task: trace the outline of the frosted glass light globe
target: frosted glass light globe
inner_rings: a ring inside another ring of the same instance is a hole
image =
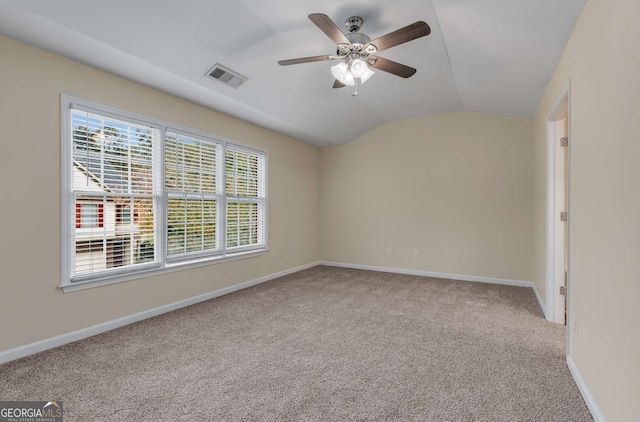
[[[347,86],[354,86],[355,84],[355,79],[351,72],[348,72],[345,77],[343,81],[339,81],[342,83]]]
[[[348,74],[348,67],[346,63],[344,62],[340,62],[340,63],[334,66],[332,66],[331,71],[332,74],[335,79],[344,84],[345,84],[345,79]]]
[[[361,83],[365,83],[369,78],[375,74],[376,73],[369,68],[368,68],[366,72],[360,77]]]
[[[355,59],[351,64],[351,72],[355,78],[361,78],[369,69],[368,65],[363,60],[359,59]]]

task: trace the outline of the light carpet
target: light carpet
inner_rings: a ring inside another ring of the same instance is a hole
[[[588,421],[592,419],[565,363],[565,327],[545,321],[531,289],[525,288],[320,266],[0,366],[0,400],[62,400],[68,421],[362,420],[472,421]]]

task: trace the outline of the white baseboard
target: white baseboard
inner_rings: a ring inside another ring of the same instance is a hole
[[[545,318],[545,319],[549,320],[544,302],[543,302],[535,284],[533,282],[532,284],[532,288],[535,294],[536,298]]]
[[[386,267],[372,266],[356,264],[352,264],[333,262],[325,262],[321,261],[319,265],[367,270],[402,274],[423,276],[448,279],[495,284],[533,288],[534,286],[533,282],[526,281],[503,279],[483,277],[478,276],[462,275],[415,270]]]
[[[146,319],[246,288],[283,276],[319,265],[348,268],[441,278],[448,279],[532,288],[544,314],[545,309],[533,282],[524,281],[442,273],[395,268],[331,262],[314,262],[308,264],[251,280],[211,292],[117,319],[22,346],[0,352],[0,364],[24,357],[108,331]]]
[[[503,279],[465,275],[433,272],[426,271],[395,268],[342,263],[321,261],[319,265],[347,268],[360,269],[374,271],[396,273],[402,274],[423,276],[447,279],[485,283],[532,288],[543,314],[546,319],[546,309],[536,288],[534,283],[527,281]]]
[[[574,362],[571,356],[567,355],[567,364],[574,379],[593,417],[595,422],[605,422],[606,420],[602,412],[597,404]]]
[[[143,320],[182,308],[220,296],[253,286],[267,281],[293,273],[319,265],[318,261],[308,264],[265,276],[183,300],[175,302],[145,311],[128,316],[116,319],[68,333],[53,337],[29,344],[0,352],[0,364],[24,357],[92,336]]]

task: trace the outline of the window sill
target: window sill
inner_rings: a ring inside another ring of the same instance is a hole
[[[80,281],[73,283],[58,286],[65,293],[88,289],[102,286],[114,284],[157,275],[174,272],[211,265],[238,260],[252,258],[268,254],[269,249],[260,249],[251,251],[239,252],[235,254],[222,257],[209,257],[185,262],[169,263],[162,267],[149,269],[127,274],[122,274],[84,281]]]

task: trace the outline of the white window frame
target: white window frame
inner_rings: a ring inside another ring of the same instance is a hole
[[[61,94],[61,161],[62,165],[61,178],[62,193],[61,210],[61,282],[59,287],[68,292],[147,277],[151,275],[182,270],[190,268],[268,254],[268,151],[264,149],[156,119],[67,95]],[[129,267],[116,272],[84,276],[76,281],[71,279],[75,249],[75,211],[73,185],[72,152],[72,132],[71,115],[73,108],[138,124],[152,127],[160,131],[159,144],[156,148],[158,157],[155,161],[154,182],[159,184],[159,195],[156,200],[155,230],[157,262],[133,268]],[[218,190],[217,209],[217,236],[218,248],[210,252],[189,253],[182,255],[168,257],[167,242],[167,219],[168,197],[165,181],[165,139],[167,132],[179,134],[219,146],[217,177]],[[235,147],[251,151],[262,156],[263,206],[263,211],[259,216],[262,221],[261,244],[242,247],[227,248],[226,235],[226,205],[228,198],[225,191],[226,181],[224,162],[226,147]]]
[[[210,198],[215,200],[217,217],[216,224],[216,248],[209,251],[203,251],[189,252],[168,256],[168,230],[164,230],[165,244],[166,246],[163,251],[165,260],[170,263],[176,262],[187,261],[202,257],[224,255],[226,252],[225,248],[221,245],[223,237],[221,229],[225,222],[221,212],[221,204],[224,200],[224,195],[222,191],[225,181],[224,174],[221,174],[223,163],[224,152],[226,147],[225,143],[212,138],[210,135],[204,136],[173,127],[167,127],[164,133],[163,140],[163,149],[167,133],[171,133],[184,136],[216,147],[217,151],[216,164],[216,194],[193,194],[194,199],[200,199],[194,197]],[[168,212],[168,203],[170,196],[165,184],[163,190],[164,196],[163,201],[163,205]],[[192,195],[183,191],[186,198]],[[163,173],[166,166],[163,159]],[[165,224],[167,219],[165,217]]]
[[[224,203],[225,219],[227,214],[227,208],[228,203],[247,203],[256,204],[258,208],[258,220],[257,218],[258,230],[257,236],[258,240],[258,244],[266,244],[266,240],[262,233],[266,233],[266,228],[267,222],[265,218],[266,214],[266,186],[258,186],[258,197],[226,195],[226,165],[222,168],[225,184],[223,187],[225,195],[223,199]],[[248,250],[255,247],[252,245],[246,245],[227,247],[226,227],[225,223],[225,242],[224,246],[227,250],[231,250],[235,252],[239,252]],[[236,144],[230,147],[230,149],[251,154],[256,151]],[[222,159],[225,165],[226,153],[226,147]],[[266,162],[262,163],[263,170],[266,174]],[[262,232],[261,234],[260,227],[262,227]],[[265,211],[261,212],[262,208]]]

